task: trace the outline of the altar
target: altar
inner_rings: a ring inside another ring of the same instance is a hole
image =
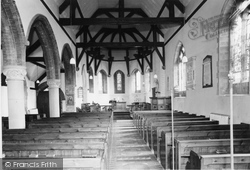
[[[116,107],[115,105],[114,110],[127,110],[126,107],[126,102],[125,101],[119,102],[121,101],[117,101],[116,103]]]

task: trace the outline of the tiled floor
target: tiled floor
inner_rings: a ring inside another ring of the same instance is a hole
[[[156,158],[152,153],[149,148],[139,135],[133,124],[133,120],[115,120],[113,126],[113,136],[112,153],[112,157],[111,161],[110,170],[163,170],[162,166],[159,163],[156,159]]]

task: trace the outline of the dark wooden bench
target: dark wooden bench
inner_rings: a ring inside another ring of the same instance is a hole
[[[133,119],[134,123],[134,124],[136,127],[137,128],[138,128],[139,120],[142,118],[140,117],[144,115],[157,114],[164,114],[168,113],[166,114],[171,114],[171,111],[161,110],[157,110],[151,111],[153,110],[149,110],[147,111],[133,111],[132,114]]]
[[[172,117],[160,117],[158,118],[147,118],[145,122],[145,126],[144,124],[142,132],[144,134],[142,135],[144,140],[148,143],[150,141],[152,141],[147,137],[151,136],[151,124],[153,123],[160,122],[158,123],[165,122],[170,122],[172,119]],[[188,116],[176,116],[174,117],[174,121],[186,121],[190,120],[201,121],[205,121],[205,120],[209,121],[209,118],[206,118],[202,116],[187,115]]]
[[[41,123],[37,124],[39,123],[33,123],[35,122],[30,123],[28,128],[71,128],[69,127],[73,128],[90,127],[109,127],[110,123],[108,122],[99,122],[101,121],[93,123],[87,122],[80,122],[72,123],[68,122],[60,123]]]
[[[9,128],[8,121],[9,123],[8,117],[2,117],[2,129],[8,129]]]
[[[108,119],[97,119],[90,118],[86,119],[60,119],[56,120],[58,119],[47,121],[49,120],[34,121],[29,123],[29,125],[32,124],[49,124],[64,123],[80,123],[78,122],[87,123],[91,122],[94,123],[99,123],[99,122],[103,123],[107,122],[105,123],[110,123],[110,120]]]
[[[204,131],[209,130],[228,130],[230,129],[230,125],[226,125],[210,124],[204,124],[200,125],[192,125],[178,126],[174,126],[174,130],[177,134],[177,136],[179,132],[184,132],[184,137],[178,137],[178,139],[203,139],[201,138],[206,139],[214,137],[212,135],[212,134],[208,136],[204,136],[202,133],[202,136],[193,136],[188,132],[196,131],[200,131],[200,130]],[[153,140],[156,141],[157,145],[157,158],[161,159],[159,158],[163,155],[160,156],[160,142],[162,142],[162,147],[165,149],[164,147],[165,145],[163,141],[160,141],[163,139],[165,142],[165,136],[161,137],[162,133],[166,134],[167,133],[172,133],[172,127],[170,126],[166,127],[158,127],[157,130],[157,134],[153,136]],[[239,129],[242,130],[248,130],[250,127],[250,125],[248,124],[235,124],[234,127],[235,130]],[[187,134],[187,136],[186,138],[185,134]],[[165,154],[163,157],[165,158]],[[223,137],[222,135],[221,138]]]
[[[79,132],[85,132],[94,131],[103,132],[107,132],[109,127],[82,127],[78,128],[41,128],[25,129],[13,129],[3,130],[3,134],[27,134],[39,133],[44,133],[61,132]]]
[[[172,125],[172,123],[170,119],[169,121],[163,122],[154,122],[150,124],[150,129],[149,129],[147,134],[148,136],[148,142],[150,147],[155,153],[157,156],[157,151],[156,153],[157,147],[157,128],[160,127],[167,127],[167,126],[171,127]],[[185,120],[185,119],[181,121],[178,120],[174,121],[174,126],[192,125],[207,125],[218,124],[218,121],[200,120],[190,119],[192,120]]]
[[[46,119],[33,121],[29,125],[32,129],[19,129],[3,130],[3,153],[5,154],[5,158],[17,159],[28,158],[63,158],[63,162],[67,162],[66,167],[72,168],[103,169],[104,165],[107,160],[107,151],[110,128],[110,120],[107,116],[101,117],[94,115],[85,116],[77,114],[68,115],[64,117],[58,118]],[[73,162],[72,163],[73,159],[77,161]]]
[[[138,115],[138,118],[136,128],[137,128],[139,133],[142,135],[143,127],[145,124],[145,120],[148,118],[167,117],[171,117],[171,112],[167,111],[169,112],[163,113],[153,113],[149,114],[149,113],[144,114],[142,113]],[[174,117],[183,116],[183,117],[187,116],[191,116],[187,113],[177,112],[175,112]]]
[[[63,117],[85,117],[89,116],[94,117],[92,116],[105,117],[109,117],[111,116],[111,112],[99,112],[93,113],[95,112],[89,113],[90,112],[85,113],[81,112],[67,112],[69,113],[64,113],[60,116]]]
[[[203,154],[210,153],[214,154],[219,153],[230,153],[230,139],[204,139],[202,140],[176,140],[176,161],[177,169],[185,169],[185,168],[190,157],[190,154],[191,150],[197,153],[198,154]],[[234,139],[234,152],[237,153],[250,153],[250,138],[237,138],[239,139]]]
[[[204,130],[204,132],[201,128],[200,130],[188,131],[175,131],[174,136],[175,134],[175,140],[184,140],[189,139],[189,141],[196,139],[224,139],[229,138],[230,134],[230,129],[218,130]],[[158,152],[159,158],[160,156],[160,161],[164,167],[170,168],[172,165],[171,166],[172,154],[172,132],[170,132],[162,131],[161,136],[160,144]],[[246,138],[249,137],[249,131],[248,129],[242,130],[244,129],[234,129],[234,137],[236,138],[240,138],[245,136]]]
[[[94,143],[51,143],[53,144],[46,143],[40,144],[42,143],[28,143],[30,144],[24,143],[14,143],[3,144],[3,149],[6,158],[11,157],[17,158],[18,157],[25,157],[27,158],[32,156],[37,157],[41,156],[48,157],[55,157],[59,158],[68,157],[73,157],[77,158],[84,157],[101,157],[104,152],[105,146],[103,142]]]
[[[231,169],[231,156],[230,154],[216,153],[207,153],[197,154],[196,152],[192,151],[190,153],[190,161],[186,169],[198,170],[202,170],[221,169]],[[235,153],[233,157],[234,157],[234,170],[249,170],[250,168],[250,153],[242,154],[243,153],[239,154]]]
[[[168,117],[172,115],[170,111],[166,111],[164,114],[164,112],[156,113],[158,112],[154,113],[142,113],[138,115],[137,125],[139,130],[140,128],[141,130],[141,128],[143,124],[145,119],[147,118],[154,117],[154,118],[159,117]],[[190,114],[186,113],[180,112],[176,112],[175,111],[174,116],[186,116]]]

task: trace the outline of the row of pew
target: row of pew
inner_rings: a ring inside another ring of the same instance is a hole
[[[6,160],[25,159],[30,158],[34,159],[38,158],[55,159],[63,159],[63,169],[67,169],[96,170],[107,169],[109,159],[108,156],[110,135],[112,126],[112,116],[111,112],[100,112],[96,113],[65,113],[59,118],[46,118],[30,122],[27,129],[7,129],[3,130],[3,153]]]
[[[165,169],[230,169],[230,125],[220,125],[218,121],[212,120],[204,116],[200,116],[195,114],[191,114],[175,111],[173,113],[173,121],[171,111],[167,110],[158,110],[152,111],[134,111],[132,115],[134,123],[140,135],[145,141]],[[250,169],[250,124],[233,124],[234,146],[234,163],[235,169]]]

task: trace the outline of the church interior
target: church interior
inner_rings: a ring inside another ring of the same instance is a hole
[[[232,170],[250,169],[250,87],[249,82],[250,52],[250,0],[24,0],[1,0],[1,53],[0,68],[1,72],[0,105],[0,112],[2,119],[0,123],[0,154],[1,162],[0,169],[41,169],[74,170],[167,170],[171,169]]]

